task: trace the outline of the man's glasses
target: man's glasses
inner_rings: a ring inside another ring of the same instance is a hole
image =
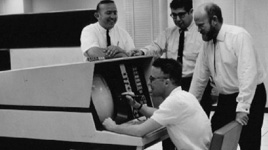
[[[150,76],[149,79],[151,83],[155,80],[160,79],[168,79],[168,77],[163,77],[165,76],[160,77],[156,77]]]
[[[178,16],[180,19],[184,18],[187,12],[181,12],[179,13],[171,13],[170,15],[173,19],[177,19]]]

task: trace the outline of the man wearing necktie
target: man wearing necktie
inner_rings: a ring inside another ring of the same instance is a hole
[[[80,39],[81,43],[81,49],[84,55],[87,59],[89,61],[104,59],[108,59],[120,57],[126,57],[128,56],[127,52],[135,48],[134,43],[132,39],[128,33],[123,29],[116,26],[117,18],[117,9],[114,1],[110,0],[103,0],[98,3],[95,15],[96,19],[97,17],[98,22],[89,25],[83,28]]]
[[[253,39],[249,33],[244,28],[232,25],[225,24],[220,7],[213,3],[205,3],[199,7],[195,12],[194,17],[195,22],[198,27],[198,31],[202,34],[202,38],[205,42],[203,46],[203,50],[199,55],[190,89],[189,91],[199,99],[200,99],[206,83],[210,77],[212,77],[219,92],[218,103],[214,114],[211,120],[213,132],[226,124],[234,120],[240,123],[243,127],[239,141],[240,149],[243,150],[261,150],[261,130],[263,123],[264,113],[266,101],[266,92],[264,82],[267,78],[266,71],[258,50],[254,48]]]
[[[185,29],[181,29],[179,30],[180,34],[179,43],[178,56],[177,60],[181,63],[182,63],[183,54],[184,44],[185,33]]]
[[[176,60],[182,64],[182,81],[181,86],[183,90],[188,91],[190,86],[195,66],[197,58],[199,53],[202,48],[203,41],[201,36],[198,32],[198,27],[194,24],[193,17],[192,0],[173,0],[170,4],[171,12],[170,16],[171,16],[174,22],[175,26],[168,28],[161,33],[151,44],[140,49],[132,50],[131,56],[147,55],[151,55],[158,59],[160,57],[165,58],[171,58]],[[211,87],[209,82],[201,102],[200,102],[207,115],[209,116],[212,105],[211,102]],[[171,142],[163,141],[163,150],[169,150],[174,148]],[[154,102],[157,101],[162,101],[158,98],[153,98]]]
[[[107,42],[107,46],[108,48],[111,44],[111,41],[109,33],[109,30],[107,28],[106,33]]]

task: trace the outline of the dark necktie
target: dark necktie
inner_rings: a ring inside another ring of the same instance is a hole
[[[181,64],[182,62],[183,54],[184,42],[184,37],[185,39],[184,35],[185,31],[184,29],[180,29],[180,33],[179,44],[178,55],[177,59]]]
[[[106,30],[107,43],[107,47],[111,45],[111,42],[109,34],[109,30]]]
[[[217,42],[216,39],[213,39],[214,47],[213,46],[214,50],[214,65],[215,75],[216,73],[216,46]]]

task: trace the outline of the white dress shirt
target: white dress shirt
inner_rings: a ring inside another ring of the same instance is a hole
[[[140,49],[146,54],[144,55],[153,55],[154,57],[171,58],[176,60],[178,55],[179,41],[180,35],[179,28],[176,26],[165,29],[159,36],[158,36],[156,40],[152,42],[152,44]],[[198,54],[202,46],[203,41],[200,33],[199,33],[197,28],[193,20],[192,22],[185,32],[184,48],[183,53],[183,67],[182,76],[185,77],[192,77],[194,70],[195,65]]]
[[[236,111],[249,113],[250,106],[254,96],[257,85],[261,83],[265,80],[266,74],[263,64],[260,61],[257,51],[254,49],[251,36],[247,31],[240,27],[229,25],[223,24],[221,28],[217,37],[216,45],[214,45],[213,40],[204,43],[203,49],[200,53],[197,61],[195,71],[191,85],[190,89],[189,91],[193,94],[200,100],[207,83],[209,76],[211,76],[219,93],[222,94],[231,94],[239,92],[237,99],[238,104]]]
[[[81,33],[80,42],[81,40],[81,49],[84,55],[85,55],[86,51],[93,47],[107,48],[106,31],[97,21],[96,23],[88,25],[89,26],[84,27]],[[119,46],[120,48],[124,50],[129,51],[135,48],[134,43],[132,39],[128,33],[124,30],[116,25],[111,29],[109,30],[109,34],[111,38],[111,45]]]
[[[151,118],[160,124],[166,127],[169,135],[171,139],[176,146],[178,150],[207,150],[211,140],[212,134],[210,121],[198,101],[193,95],[188,92],[181,90],[181,87],[177,87],[177,88],[173,90],[167,98],[160,104],[159,109],[155,111]]]

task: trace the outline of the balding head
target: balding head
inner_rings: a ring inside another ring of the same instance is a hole
[[[220,29],[222,25],[223,19],[222,20],[221,9],[216,4],[212,3],[204,3],[198,7],[194,13],[194,20],[196,24],[198,27],[199,32],[202,34],[202,37],[204,41],[209,41],[213,39],[215,41]]]
[[[206,5],[202,4],[204,5],[200,5],[194,12],[194,19],[196,23],[201,21],[205,22],[203,21],[208,21],[209,23],[208,18],[206,11],[204,10],[204,6]]]
[[[213,3],[205,3],[201,5],[200,5],[195,12],[194,15],[195,16],[198,18],[201,17],[208,17],[209,21],[214,20],[212,19],[216,17],[219,23],[223,23],[222,13],[220,7],[217,5]]]

